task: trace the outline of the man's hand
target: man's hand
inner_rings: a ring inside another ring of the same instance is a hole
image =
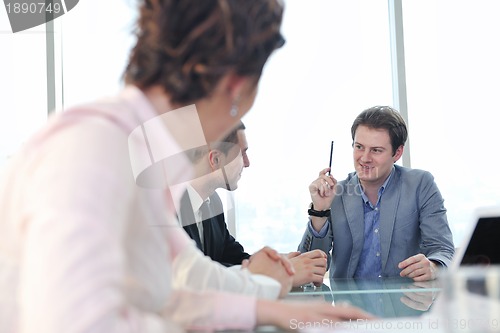
[[[332,176],[327,174],[330,170],[330,168],[326,168],[319,172],[318,178],[312,182],[309,186],[310,195],[314,206],[314,209],[320,211],[329,209],[333,200],[335,196],[335,187],[337,183],[336,179]],[[311,217],[312,226],[315,230],[319,232],[325,223],[328,218],[320,217]]]
[[[305,253],[293,252],[288,253],[287,256],[290,260],[295,270],[295,274],[293,277],[293,287],[297,287],[311,282],[318,286],[322,285],[327,266],[327,255],[322,251],[317,249]]]
[[[424,281],[435,280],[437,273],[437,265],[422,254],[418,254],[413,256],[406,259],[398,264],[398,268],[402,269],[399,276],[412,278],[415,281]]]
[[[313,201],[315,210],[325,210],[329,209],[334,198],[335,194],[334,188],[337,182],[333,176],[327,174],[330,170],[330,168],[326,168],[319,172],[319,177],[309,185],[309,189],[312,201]]]
[[[281,285],[280,297],[286,296],[291,289],[293,281],[293,277],[295,272],[291,262],[284,256],[279,254],[278,252],[268,247],[265,247],[252,255],[248,260],[242,263],[242,267],[247,269],[254,274],[260,274],[268,276],[278,281]]]

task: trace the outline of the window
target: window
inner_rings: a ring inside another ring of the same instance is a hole
[[[310,200],[308,187],[320,170],[328,166],[331,140],[335,140],[332,167],[334,176],[339,180],[344,179],[353,169],[350,127],[354,119],[362,110],[375,105],[392,105],[391,62],[389,40],[388,9],[386,0],[333,1],[329,0],[286,1],[283,32],[287,41],[284,47],[272,56],[264,72],[259,89],[259,93],[253,109],[243,120],[247,128],[246,133],[249,145],[250,167],[244,170],[235,194],[237,239],[243,244],[248,252],[256,251],[266,244],[284,252],[296,250],[305,229],[308,217],[307,210]]]
[[[16,152],[19,148],[35,130],[45,123],[47,116],[47,106],[46,53],[45,42],[46,38],[44,25],[13,34],[6,11],[0,11],[0,44],[2,48],[0,54],[0,71],[1,75],[0,88],[2,99],[2,121],[0,121],[0,131],[2,139],[0,141],[0,169],[4,165],[7,159]]]
[[[127,61],[130,48],[136,38],[131,34],[137,11],[135,2],[123,0],[85,0],[78,3],[77,7],[59,19],[61,36],[60,40],[62,77],[63,81],[63,103],[66,107],[117,93],[122,86],[121,77]]]
[[[445,205],[448,210],[448,219],[453,233],[456,247],[460,246],[466,227],[471,221],[473,210],[479,206],[500,205],[500,174],[496,168],[500,161],[497,147],[498,141],[498,104],[497,97],[500,90],[500,50],[498,46],[500,3],[494,0],[462,1],[406,1],[403,5],[409,124],[410,128],[412,167],[428,170],[432,172],[445,200]]]

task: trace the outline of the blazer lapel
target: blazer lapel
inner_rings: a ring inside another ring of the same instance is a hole
[[[400,173],[395,169],[390,181],[382,196],[380,216],[380,235],[382,263],[382,271],[384,271],[386,266],[392,239],[393,231],[395,222],[396,212],[400,201],[401,193]]]
[[[361,190],[359,184],[357,176],[355,174],[346,184],[345,193],[342,197],[343,202],[348,225],[351,233],[352,241],[352,250],[349,263],[349,267],[347,268],[348,276],[353,276],[357,267],[364,243],[364,212],[362,204],[362,199],[359,194]],[[335,246],[335,238],[334,240],[334,248]]]
[[[179,218],[181,224],[188,235],[196,242],[197,246],[201,251],[202,248],[201,241],[197,225],[196,226],[196,221],[189,196],[186,190],[181,198]]]

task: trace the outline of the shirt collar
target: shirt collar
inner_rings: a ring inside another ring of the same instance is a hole
[[[189,184],[187,184],[186,187],[190,200],[192,206],[193,212],[198,212],[204,202],[204,201],[195,189]]]
[[[379,187],[378,193],[378,197],[379,197],[378,201],[380,201],[380,199],[385,190],[389,184],[390,180],[391,179],[395,169],[394,165],[389,175],[380,188]],[[361,194],[362,198],[365,204],[370,203],[368,198],[365,193],[363,189],[361,192]],[[358,184],[362,190],[362,187],[358,177]]]

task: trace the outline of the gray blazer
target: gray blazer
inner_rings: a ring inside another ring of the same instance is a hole
[[[381,255],[382,265],[382,276],[398,276],[401,270],[397,266],[399,262],[415,254],[422,253],[432,260],[439,262],[444,266],[448,266],[454,253],[454,248],[451,231],[448,225],[442,197],[432,175],[426,171],[406,168],[396,165],[391,179],[381,199],[380,224]],[[311,230],[307,227],[298,249],[301,253],[316,249],[321,249],[326,252],[330,260],[330,276],[336,278],[353,277],[357,267],[364,243],[364,216],[363,203],[358,179],[355,173],[350,173],[347,179],[338,183],[337,194],[331,205],[331,216],[328,220],[329,228],[326,236],[322,238],[316,237],[312,234]]]

